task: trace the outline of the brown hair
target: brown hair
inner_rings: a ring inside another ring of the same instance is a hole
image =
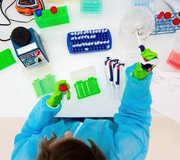
[[[40,144],[39,149],[37,160],[82,160],[106,160],[106,159],[102,152],[93,141],[88,139],[91,145],[91,147],[88,146],[88,145],[81,141],[77,139],[69,139],[63,140],[58,142],[58,140],[56,136],[54,134],[50,140],[49,140],[46,138],[44,138]]]

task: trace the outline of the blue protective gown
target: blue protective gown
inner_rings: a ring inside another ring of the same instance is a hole
[[[52,135],[53,131],[58,137],[62,137],[66,131],[71,131],[72,134],[75,134],[75,138],[82,140],[89,145],[88,139],[93,140],[99,147],[103,152],[107,160],[144,160],[148,149],[149,137],[149,128],[151,120],[150,111],[150,105],[152,101],[149,88],[152,75],[151,73],[143,80],[138,80],[134,78],[130,75],[136,65],[126,68],[126,74],[127,78],[126,85],[119,109],[118,113],[114,114],[114,121],[109,120],[105,119],[98,120],[92,119],[85,119],[82,125],[80,121],[76,121],[72,119],[59,119],[54,117],[62,108],[61,103],[58,107],[54,108],[49,107],[46,103],[47,99],[51,96],[46,96],[40,100],[31,112],[21,131],[15,138],[14,145],[14,150],[11,159],[14,160],[35,160],[37,156],[39,143],[46,135],[49,139]]]

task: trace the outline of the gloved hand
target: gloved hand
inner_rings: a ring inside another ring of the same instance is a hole
[[[66,94],[67,96],[68,101],[71,97],[70,89],[70,85],[65,81],[67,80],[61,80],[57,82],[56,85],[55,90],[57,90],[61,91],[63,95]]]
[[[154,60],[157,59],[155,60],[159,59],[156,57],[158,56],[157,53],[154,52],[147,48],[146,50],[145,48],[142,44],[139,48],[141,49],[141,55],[145,63],[144,64],[139,62],[138,64],[137,62],[137,64],[133,72],[132,71],[132,76],[137,79],[140,80],[144,79],[152,70],[155,66],[157,64],[153,64],[154,62],[156,63],[158,62]]]
[[[67,99],[70,99],[70,90],[69,92],[70,87],[68,83],[64,80],[61,80],[57,82],[55,87],[55,91],[54,92],[51,96],[47,101],[47,104],[52,107],[57,107],[58,105],[61,101],[63,97],[63,94],[67,94]]]
[[[132,76],[137,79],[140,80],[144,79],[149,73],[146,69],[143,69],[141,63],[138,62],[136,65],[136,66],[133,72],[132,71]]]
[[[143,51],[141,53],[142,58],[146,61],[150,61],[155,58],[157,58],[158,55],[156,55],[158,54],[152,51],[148,48]]]

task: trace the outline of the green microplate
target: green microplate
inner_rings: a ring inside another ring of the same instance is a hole
[[[37,79],[33,81],[33,87],[36,93],[37,97],[43,96],[51,93],[54,91],[56,83],[55,76],[50,74],[50,75],[45,76],[43,79]]]
[[[1,70],[8,67],[13,64],[17,62],[16,61],[14,58],[10,49],[7,49],[1,52],[0,53],[0,70]]]

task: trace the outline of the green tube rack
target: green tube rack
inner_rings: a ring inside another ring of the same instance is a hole
[[[57,9],[57,13],[53,14],[50,10],[51,9],[42,10],[42,14],[41,16],[37,16],[34,12],[35,23],[36,22],[39,27],[39,28],[43,28],[57,25],[62,24],[69,23],[70,19],[69,21],[69,16],[68,11],[66,6],[61,6],[63,7],[58,7]]]
[[[80,99],[91,96],[97,94],[101,92],[99,87],[98,85],[97,78],[93,77],[89,77],[91,78],[87,78],[89,79],[85,81],[78,81],[74,84],[75,90],[76,88],[77,98]]]

